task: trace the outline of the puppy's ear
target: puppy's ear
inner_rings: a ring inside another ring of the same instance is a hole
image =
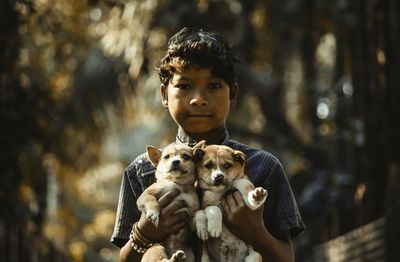
[[[195,150],[194,148],[193,155],[193,162],[197,163],[198,162],[204,157],[205,153],[203,149],[201,148],[196,148]]]
[[[197,144],[193,146],[193,149],[194,151],[199,148],[202,149],[204,149],[206,146],[206,142],[205,140],[201,140],[201,141],[197,143]]]
[[[234,161],[236,161],[240,163],[242,165],[244,165],[246,158],[245,154],[242,152],[238,150],[236,150],[232,153]]]
[[[159,149],[155,147],[151,146],[147,146],[146,148],[149,160],[155,168],[157,166],[160,159],[161,158],[162,150]]]

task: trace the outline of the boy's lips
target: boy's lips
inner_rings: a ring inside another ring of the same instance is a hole
[[[198,118],[211,117],[211,114],[188,114],[187,116],[189,117]]]

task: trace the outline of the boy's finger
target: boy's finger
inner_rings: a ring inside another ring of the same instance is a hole
[[[221,201],[220,205],[221,209],[220,207],[221,211],[225,214],[224,215],[228,213],[230,213],[230,207],[228,203],[227,202],[226,198],[225,198]]]
[[[190,210],[186,205],[186,203],[185,203],[184,207],[179,209],[174,212],[174,214],[183,213],[185,213],[189,218],[190,212],[191,214]]]
[[[184,212],[180,212],[180,213],[170,216],[164,216],[164,218],[163,222],[162,222],[164,226],[163,226],[166,230],[170,231],[170,228],[174,225],[181,222],[182,221],[187,221],[187,214]]]
[[[186,225],[187,221],[187,219],[182,219],[184,220],[181,220],[174,224],[170,227],[170,232],[172,233],[176,233]]]
[[[236,204],[238,204],[236,205],[240,207],[244,205],[244,203],[245,205],[244,200],[240,192],[239,191],[235,191],[232,195],[233,199],[234,198]]]
[[[230,209],[234,208],[234,207],[238,206],[238,203],[237,203],[233,194],[228,194],[230,195],[226,196],[225,200],[227,204],[228,204]]]
[[[158,202],[161,209],[169,204],[174,198],[180,194],[180,191],[176,189],[173,190],[166,193],[158,199]]]
[[[174,213],[178,210],[183,208],[186,207],[186,202],[182,201],[173,201],[171,202],[162,208],[162,214],[165,215],[170,215]]]
[[[218,206],[221,211],[223,215],[223,217],[226,217],[227,213],[227,209],[226,211],[227,207],[226,205],[223,200],[222,202],[218,204]]]

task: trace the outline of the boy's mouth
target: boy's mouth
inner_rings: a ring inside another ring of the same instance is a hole
[[[189,114],[188,117],[200,118],[209,117],[212,115],[208,114]]]

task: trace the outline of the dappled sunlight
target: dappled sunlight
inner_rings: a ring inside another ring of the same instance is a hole
[[[96,199],[96,205],[100,205],[98,204],[113,206],[117,200],[116,196],[112,197],[110,195],[110,191],[114,189],[114,188],[110,186],[118,186],[120,181],[121,174],[123,173],[124,167],[121,163],[117,162],[118,163],[106,163],[102,166],[96,167],[88,171],[77,179],[75,186],[77,187],[78,193],[80,197],[82,202],[89,204],[94,204],[92,200]]]

